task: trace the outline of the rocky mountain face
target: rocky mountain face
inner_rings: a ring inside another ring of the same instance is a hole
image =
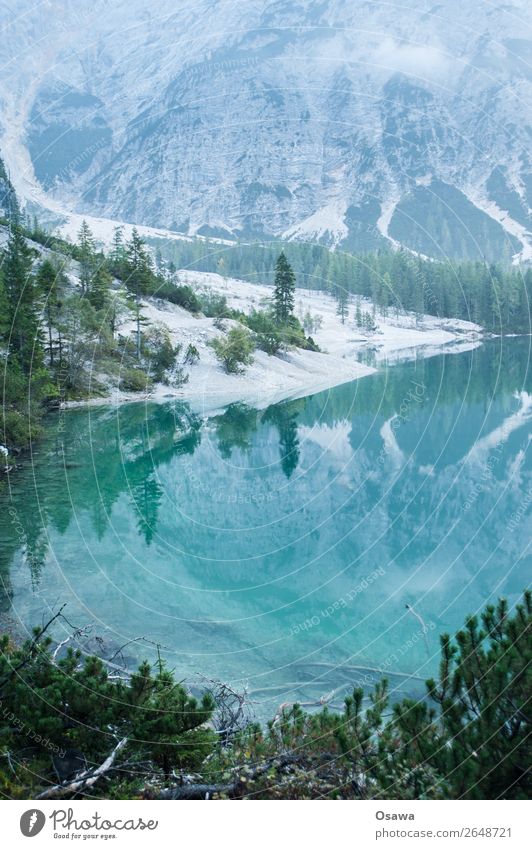
[[[360,0],[244,0],[167,0],[63,1],[0,0],[4,34],[0,48],[1,151],[20,195],[96,215],[172,229],[185,233],[228,237],[316,239],[351,250],[371,249],[391,241],[431,256],[449,255],[490,259],[532,258],[532,8],[527,0],[511,0],[505,4],[474,0],[417,1],[414,8]]]

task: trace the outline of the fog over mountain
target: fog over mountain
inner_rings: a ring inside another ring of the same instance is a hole
[[[204,235],[314,239],[358,251],[397,242],[425,254],[498,259],[532,258],[532,8],[528,0],[500,3],[472,0],[400,3],[335,0],[288,2],[217,0],[112,0],[51,0],[40,2],[0,2],[0,152],[21,198],[100,216]]]

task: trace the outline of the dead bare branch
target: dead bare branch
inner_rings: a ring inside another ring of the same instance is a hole
[[[225,746],[235,734],[243,729],[253,721],[254,715],[247,688],[240,692],[235,689],[228,683],[211,679],[203,678],[207,685],[207,690],[212,696],[216,706],[215,712],[212,721],[213,728],[219,736],[221,744]]]
[[[60,783],[49,787],[35,798],[38,799],[59,798],[71,794],[82,792],[91,787],[104,775],[113,767],[115,759],[119,753],[127,744],[128,738],[126,737],[120,741],[102,764],[95,769],[87,770],[81,773],[72,781]]]
[[[184,784],[162,790],[157,798],[163,800],[208,800],[214,795],[225,795],[231,797],[242,796],[248,783],[258,779],[273,769],[279,771],[290,765],[302,762],[302,756],[290,754],[268,759],[246,773],[244,782],[238,773],[231,783],[219,784],[202,784],[198,783]]]
[[[54,650],[52,654],[52,661],[56,662],[55,661],[61,649],[65,646],[71,641],[85,635],[85,634],[89,633],[93,626],[91,624],[81,627],[80,627],[73,631],[70,635],[60,642],[58,644]]]

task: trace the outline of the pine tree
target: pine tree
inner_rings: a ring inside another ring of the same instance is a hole
[[[147,663],[143,663],[132,677],[125,694],[130,706],[128,712],[132,722],[131,743],[138,745],[149,744],[150,754],[161,767],[167,778],[174,767],[182,768],[196,764],[207,755],[212,746],[212,731],[202,727],[211,716],[214,706],[212,698],[207,692],[203,695],[200,703],[176,682],[171,672],[166,669],[163,661],[159,660],[155,676]]]
[[[345,321],[348,316],[348,294],[344,287],[338,287],[336,295],[337,303],[337,308],[336,313],[340,316],[342,324],[345,324]]]
[[[388,313],[388,307],[392,291],[391,279],[389,273],[386,271],[382,277],[379,292],[379,304],[380,312],[383,317],[387,317]]]
[[[41,366],[44,359],[42,332],[40,317],[40,293],[32,271],[32,253],[20,228],[16,226],[12,230],[7,247],[4,268],[5,295],[7,300],[9,321],[8,342],[10,352],[16,355],[25,374]]]
[[[92,275],[87,293],[88,298],[92,305],[98,310],[105,310],[109,305],[110,301],[111,277],[104,265],[99,265]]]
[[[124,242],[124,229],[120,225],[114,228],[110,255],[109,256],[109,261],[111,270],[118,278],[123,278],[124,274],[124,266],[126,259],[126,254]]]
[[[530,790],[530,693],[532,689],[532,652],[530,640],[530,630],[532,623],[532,593],[526,591],[522,602],[511,613],[506,599],[501,599],[496,606],[488,605],[481,617],[481,624],[476,616],[468,617],[465,626],[452,641],[448,634],[441,637],[442,656],[438,681],[427,681],[429,697],[438,705],[438,712],[431,711],[426,703],[415,705],[409,699],[395,707],[395,717],[403,739],[415,759],[419,758],[419,742],[423,741],[425,749],[423,760],[441,775],[441,784],[451,798],[493,799],[502,798],[528,798]]]
[[[89,290],[96,263],[95,252],[95,244],[93,235],[86,221],[83,220],[78,236],[78,259],[80,266],[80,272],[79,277],[81,286],[82,294],[86,294]]]
[[[54,367],[54,348],[53,331],[57,326],[66,284],[65,276],[62,270],[55,267],[51,261],[47,259],[40,266],[37,273],[37,285],[44,299],[44,313],[48,334],[48,354],[50,366]],[[59,335],[59,355],[61,361],[61,347],[62,349],[60,330]]]
[[[10,228],[19,226],[21,222],[21,217],[20,210],[16,193],[7,173],[3,160],[0,157],[0,210],[5,214]]]
[[[283,250],[277,260],[275,268],[274,295],[274,313],[276,321],[280,324],[286,324],[293,312],[295,301],[295,275],[292,268],[288,262]]]
[[[132,237],[126,248],[126,265],[127,271],[126,286],[134,293],[135,301],[135,318],[137,327],[136,334],[136,351],[137,359],[140,359],[141,349],[141,333],[140,328],[142,321],[140,296],[149,292],[153,282],[153,275],[151,259],[146,249],[145,244],[135,227],[132,232]]]
[[[3,269],[0,264],[0,339],[1,347],[8,347],[3,343],[7,342],[10,324],[9,323],[9,307]]]

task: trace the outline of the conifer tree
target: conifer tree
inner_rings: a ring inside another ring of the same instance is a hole
[[[7,247],[4,268],[5,295],[7,299],[9,328],[8,337],[10,351],[16,355],[24,373],[28,375],[32,368],[42,366],[44,354],[40,316],[40,293],[32,271],[32,253],[20,228],[16,225],[12,230]]]
[[[132,742],[141,745],[146,741],[149,745],[152,757],[161,767],[165,776],[169,776],[173,768],[191,767],[208,754],[212,746],[212,732],[202,726],[211,716],[214,706],[212,698],[208,693],[204,694],[200,703],[179,684],[160,659],[154,676],[149,665],[144,662],[132,677],[127,693],[127,699],[131,706],[129,712],[132,723]]]
[[[118,226],[114,228],[110,254],[109,255],[109,266],[112,273],[121,279],[125,276],[124,269],[126,258],[126,253],[124,241],[124,227]]]
[[[344,287],[339,286],[336,293],[337,307],[336,313],[340,316],[342,324],[345,324],[345,321],[348,315],[348,294]]]
[[[441,636],[441,659],[439,679],[427,681],[428,695],[438,707],[437,713],[421,702],[415,705],[408,699],[395,707],[395,719],[405,746],[414,758],[419,758],[421,740],[424,747],[423,760],[441,775],[441,785],[451,798],[470,799],[528,798],[530,789],[530,693],[532,689],[532,650],[530,639],[532,620],[532,592],[526,591],[522,602],[511,612],[506,599],[500,599],[497,605],[488,605],[481,617],[469,616],[463,629],[458,632],[454,640],[448,635]]]
[[[66,281],[63,271],[55,266],[50,260],[45,259],[39,268],[37,274],[37,285],[44,299],[44,314],[47,327],[48,339],[48,354],[50,366],[54,367],[54,345],[53,336],[54,328],[58,327],[58,321],[65,290]],[[61,335],[59,329],[59,353],[61,361]]]
[[[111,276],[103,264],[97,267],[92,276],[87,294],[89,300],[96,310],[103,310],[109,306],[110,300]]]
[[[4,343],[7,339],[9,330],[9,309],[3,269],[0,264],[0,339],[2,343],[2,347],[4,347]]]
[[[80,268],[80,273],[79,277],[81,286],[82,294],[88,293],[93,273],[94,273],[96,263],[95,252],[96,251],[94,237],[86,221],[83,220],[78,236],[78,253]]]
[[[132,237],[126,248],[126,262],[127,274],[126,285],[134,295],[135,318],[137,327],[136,334],[136,351],[137,359],[140,359],[141,349],[141,333],[140,328],[142,321],[140,296],[149,292],[153,281],[152,261],[143,241],[135,227],[132,232]]]
[[[286,324],[293,312],[295,301],[295,275],[292,268],[288,262],[283,250],[277,260],[275,268],[274,295],[274,313],[276,321],[280,324]]]

